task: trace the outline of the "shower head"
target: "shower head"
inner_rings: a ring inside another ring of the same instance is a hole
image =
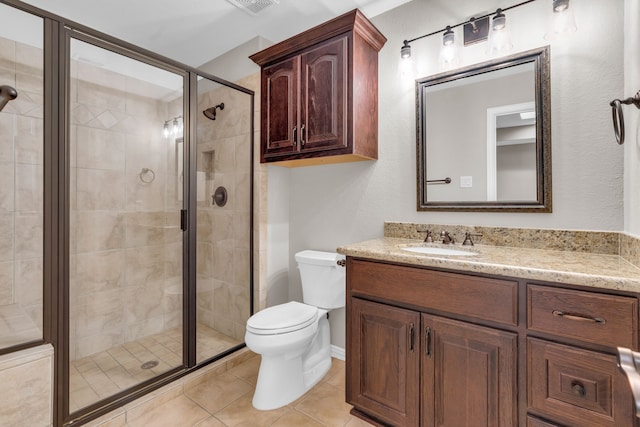
[[[211,120],[216,120],[216,109],[224,110],[225,105],[223,104],[225,103],[221,103],[218,105],[205,109],[203,112],[204,115]]]
[[[16,98],[18,94],[16,90],[12,87],[7,85],[3,85],[1,86],[0,87],[0,111],[3,111],[2,110],[8,102]]]

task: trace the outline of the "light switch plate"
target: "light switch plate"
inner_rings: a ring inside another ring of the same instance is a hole
[[[463,188],[470,188],[473,186],[472,181],[472,176],[461,176],[460,179],[460,187]]]

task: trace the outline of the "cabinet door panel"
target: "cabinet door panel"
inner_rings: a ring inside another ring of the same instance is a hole
[[[418,340],[416,336],[412,337],[412,333],[417,334],[419,330],[420,315],[416,312],[352,298],[350,329],[350,352],[346,358],[353,361],[347,373],[348,385],[347,400],[358,409],[380,420],[395,426],[417,426],[419,405],[418,390],[419,373]]]
[[[434,316],[422,315],[422,380],[422,426],[501,426],[508,427],[517,425],[517,335],[515,334]]]
[[[263,128],[262,143],[263,147],[261,151],[264,158],[280,155],[289,154],[298,150],[299,131],[297,122],[298,106],[299,74],[299,57],[291,59],[278,63],[264,69],[262,75],[262,90],[267,95],[262,97],[262,120],[267,124]]]
[[[346,148],[348,139],[346,134],[347,128],[347,60],[348,40],[346,36],[328,42],[313,50],[301,56],[302,77],[301,82],[301,151],[307,151]]]

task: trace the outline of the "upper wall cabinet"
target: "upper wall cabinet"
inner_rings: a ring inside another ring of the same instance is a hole
[[[377,159],[378,103],[378,52],[387,40],[360,11],[356,9],[255,54],[249,57],[262,68],[261,77],[261,161],[289,167]]]

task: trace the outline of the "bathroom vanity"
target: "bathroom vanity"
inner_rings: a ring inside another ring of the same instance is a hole
[[[354,406],[353,413],[377,425],[410,426],[637,426],[632,395],[624,374],[617,366],[615,353],[618,346],[638,350],[638,297],[640,293],[640,269],[614,255],[477,246],[473,257],[427,256],[402,250],[403,246],[421,244],[410,240],[385,238],[339,248],[347,257],[347,401]]]

